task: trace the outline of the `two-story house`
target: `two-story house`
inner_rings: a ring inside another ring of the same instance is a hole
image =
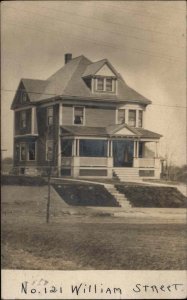
[[[83,55],[75,58],[69,53],[65,55],[65,65],[46,80],[21,79],[11,107],[14,111],[14,168],[20,174],[42,174],[51,165],[54,176],[71,176],[75,177],[92,176],[103,176],[111,178],[116,175],[122,178],[152,177],[159,178],[160,174],[160,161],[157,146],[161,135],[148,130],[144,128],[144,119],[147,105],[152,102],[128,86],[124,80],[107,59],[92,62]],[[150,143],[155,143],[154,153],[146,149]]]

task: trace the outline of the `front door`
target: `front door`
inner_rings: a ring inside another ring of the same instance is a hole
[[[133,165],[133,158],[134,146],[134,142],[129,140],[114,140],[113,143],[113,156],[114,164],[113,162],[114,167],[132,167]]]

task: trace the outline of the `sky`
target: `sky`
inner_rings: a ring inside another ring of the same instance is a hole
[[[160,153],[164,158],[166,154],[173,164],[180,165],[186,164],[186,19],[186,1],[4,1],[1,6],[1,60],[2,64],[1,73],[1,150],[3,150],[3,157],[12,156],[13,150],[13,112],[9,109],[21,78],[46,79],[64,65],[64,53],[72,53],[73,58],[83,54],[92,61],[96,61],[107,58],[123,77],[127,84],[152,101],[152,105],[147,107],[145,121],[145,128],[154,131],[163,135],[160,144]]]

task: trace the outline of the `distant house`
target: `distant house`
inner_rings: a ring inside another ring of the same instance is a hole
[[[142,177],[149,177],[160,178],[160,162],[157,147],[161,135],[157,133],[144,129],[144,119],[147,105],[152,102],[128,86],[121,76],[107,59],[92,62],[83,55],[75,58],[70,54],[65,54],[65,65],[46,80],[26,79],[21,79],[11,107],[14,112],[14,168],[20,174],[41,174],[50,165],[55,176],[71,176],[75,177],[100,176],[110,177],[117,176],[123,179]],[[147,151],[147,146],[151,143],[155,144],[155,152]]]

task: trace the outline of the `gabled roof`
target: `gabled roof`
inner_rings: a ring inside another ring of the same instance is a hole
[[[45,80],[31,79],[22,79],[22,82],[28,95],[31,102],[36,101],[44,91],[44,90],[48,83],[49,82]]]
[[[116,137],[114,136],[119,137],[119,135],[117,134],[120,130],[124,128],[128,129],[128,131],[132,132],[134,137],[139,138],[154,139],[158,139],[162,137],[163,136],[159,134],[142,128],[137,128],[131,127],[126,124],[115,124],[117,125],[112,125],[105,127],[90,127],[73,125],[69,126],[70,125],[65,126],[61,126],[61,135],[64,136],[95,136],[100,137],[98,136],[112,137],[110,136]],[[129,137],[129,134],[123,134],[124,137],[128,135]]]
[[[96,74],[106,63],[109,67],[118,78],[118,74],[114,68],[107,59],[103,59],[101,60],[100,61],[89,64],[82,76],[83,77],[92,76]]]
[[[61,68],[55,73],[46,80],[24,79],[20,80],[22,81],[29,96],[30,102],[50,101],[50,99],[57,97],[77,97],[82,97],[87,100],[102,99],[108,100],[130,102],[136,102],[141,103],[146,105],[152,102],[128,86],[121,76],[116,71],[107,59],[104,59],[94,63],[82,55],[72,59]],[[105,64],[107,64],[116,75],[118,79],[118,93],[117,95],[109,93],[102,93],[97,92],[97,94],[92,93],[90,89],[87,85],[84,79],[84,76],[93,75]]]

